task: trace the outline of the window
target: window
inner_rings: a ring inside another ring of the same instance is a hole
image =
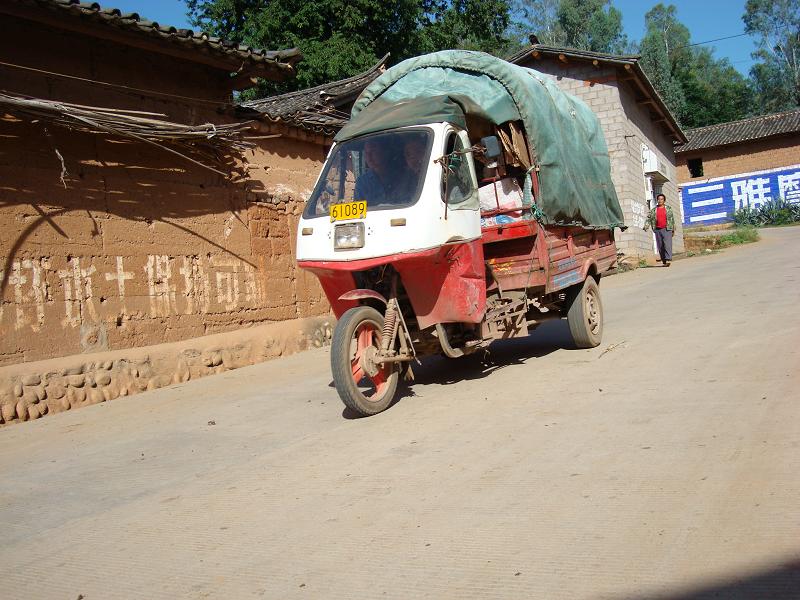
[[[698,157],[699,158],[688,159],[687,164],[690,174],[692,178],[702,177],[704,173],[703,168],[703,162],[702,158]]]
[[[401,131],[384,132],[350,140],[338,144],[323,168],[323,173],[303,212],[306,219],[328,214],[330,205],[366,199],[369,210],[376,210],[407,207],[415,203],[419,197],[429,162],[433,135],[429,130],[405,129]]]
[[[659,182],[653,182],[652,187],[653,191],[651,201],[651,208],[657,206],[657,199],[658,195],[663,193],[663,184]]]
[[[455,132],[451,132],[448,138],[446,146],[446,153],[450,155],[448,172],[444,178],[442,186],[447,194],[446,201],[448,205],[459,205],[474,197],[474,189],[468,154],[462,153],[465,148],[463,142]]]

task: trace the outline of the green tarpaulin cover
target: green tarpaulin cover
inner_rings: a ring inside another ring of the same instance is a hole
[[[337,142],[368,133],[408,125],[448,121],[464,127],[464,114],[483,116],[498,125],[507,121],[522,120],[539,169],[540,193],[536,201],[546,224],[577,225],[590,228],[624,227],[622,211],[610,175],[610,163],[605,141],[599,122],[593,112],[580,100],[560,90],[551,78],[534,70],[521,67],[481,52],[449,50],[409,59],[387,70],[362,92],[352,109],[352,119],[336,136]]]

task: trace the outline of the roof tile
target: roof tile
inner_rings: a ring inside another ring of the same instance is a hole
[[[687,130],[688,143],[682,145],[675,148],[675,153],[683,153],[696,150],[739,143],[783,134],[800,133],[800,109],[793,110],[713,125]]]
[[[303,58],[298,49],[278,50],[259,50],[188,29],[180,29],[172,26],[160,24],[141,17],[137,12],[124,13],[116,8],[102,8],[100,4],[95,2],[81,2],[77,0],[1,0],[16,2],[22,4],[62,11],[71,16],[84,17],[95,23],[144,34],[155,34],[187,46],[204,45],[215,52],[237,60],[249,61],[250,65],[278,65],[290,69]]]
[[[256,111],[266,118],[327,135],[332,135],[344,126],[350,116],[341,110],[383,72],[389,55],[387,54],[368,70],[352,77],[302,90],[246,102],[240,105],[242,110]]]

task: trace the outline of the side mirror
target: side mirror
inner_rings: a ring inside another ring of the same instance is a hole
[[[481,144],[485,149],[485,156],[488,158],[496,158],[501,155],[501,151],[498,139],[496,136],[488,136],[480,139]]]

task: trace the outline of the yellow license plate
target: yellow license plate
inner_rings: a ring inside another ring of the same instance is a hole
[[[349,203],[335,204],[330,206],[330,216],[331,222],[352,219],[365,219],[367,212],[367,201],[355,201]]]

